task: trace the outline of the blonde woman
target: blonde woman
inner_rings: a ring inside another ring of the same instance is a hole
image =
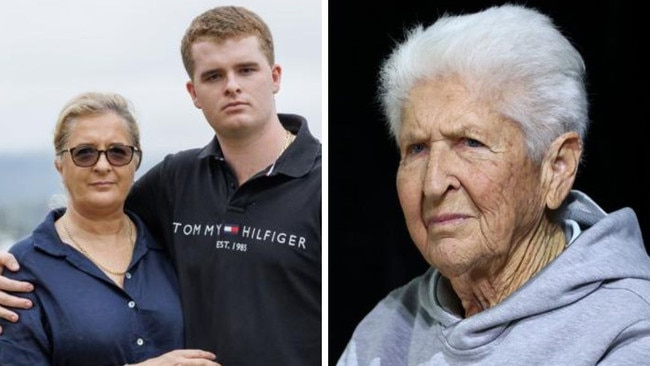
[[[68,196],[67,207],[52,210],[30,236],[13,245],[10,251],[21,262],[21,272],[8,276],[32,282],[35,289],[28,297],[35,306],[29,310],[19,310],[21,322],[11,323],[1,320],[4,331],[0,341],[0,365],[120,365],[148,360],[141,365],[173,365],[194,358],[197,365],[216,365],[213,354],[197,350],[183,350],[183,321],[175,272],[164,250],[153,238],[137,216],[124,210],[124,204],[142,157],[138,127],[128,100],[118,94],[86,93],[76,97],[64,106],[57,122],[54,134],[55,166],[61,177]]]

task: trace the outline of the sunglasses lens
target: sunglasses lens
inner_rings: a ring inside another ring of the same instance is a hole
[[[112,165],[118,166],[122,166],[128,164],[131,160],[133,155],[133,151],[130,147],[126,146],[110,146],[106,152],[107,158]]]
[[[96,162],[99,154],[97,149],[93,147],[89,146],[83,146],[75,148],[72,152],[72,158],[75,163],[79,166],[85,167],[94,165]]]

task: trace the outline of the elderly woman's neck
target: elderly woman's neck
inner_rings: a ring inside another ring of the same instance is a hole
[[[528,240],[516,244],[508,257],[497,267],[493,267],[477,271],[450,279],[452,286],[459,297],[465,312],[465,316],[468,317],[498,304],[522,286],[531,278],[548,264],[563,251],[566,245],[566,239],[561,227],[554,225],[548,225]]]

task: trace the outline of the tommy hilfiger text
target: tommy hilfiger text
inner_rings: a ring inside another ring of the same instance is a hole
[[[237,236],[239,240],[246,239],[251,239],[263,242],[285,244],[302,249],[306,249],[306,241],[305,237],[275,230],[256,228],[251,226],[234,224],[193,224],[172,222],[174,234],[179,234],[187,236],[207,236],[211,237],[216,236],[222,237]]]

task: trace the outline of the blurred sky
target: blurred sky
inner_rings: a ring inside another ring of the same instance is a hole
[[[1,2],[0,8],[0,154],[19,154],[38,151],[51,152],[53,127],[60,109],[67,100],[81,92],[90,90],[120,92],[134,103],[141,130],[145,158],[192,147],[204,146],[213,134],[199,110],[194,107],[185,89],[187,78],[180,56],[180,41],[186,28],[195,16],[212,7],[231,3],[200,0],[115,0],[98,2],[83,0],[22,0]],[[270,27],[275,39],[276,62],[283,67],[281,91],[276,95],[277,111],[302,114],[308,119],[312,133],[321,139],[322,97],[321,43],[322,6],[319,0],[237,0],[231,4],[247,6],[264,18]]]

